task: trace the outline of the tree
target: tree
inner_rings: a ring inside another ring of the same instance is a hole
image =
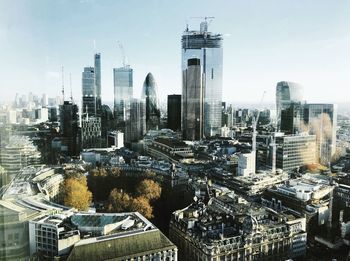
[[[92,200],[92,194],[88,189],[87,184],[86,177],[83,177],[79,178],[69,178],[65,180],[64,187],[64,204],[67,206],[73,207],[79,210],[87,210]]]
[[[152,180],[148,179],[144,179],[146,180],[141,181],[136,189],[136,192],[138,196],[140,196],[144,197],[149,200],[154,200],[160,198],[161,194],[161,189],[160,185]]]
[[[130,204],[131,210],[132,211],[138,212],[140,213],[144,216],[149,219],[153,218],[153,209],[150,204],[148,199],[144,197],[138,197],[133,199],[131,205]]]
[[[130,211],[130,206],[132,202],[132,197],[128,194],[119,189],[114,188],[110,193],[109,198],[109,203],[108,207],[109,211],[114,212],[119,212]]]

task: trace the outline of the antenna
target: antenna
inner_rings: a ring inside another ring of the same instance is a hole
[[[61,69],[62,71],[62,103],[64,103],[65,98],[64,83],[64,69],[63,65]]]
[[[117,42],[122,55],[122,62],[124,68],[126,65],[126,57],[124,48],[121,42],[118,40]]]
[[[212,21],[212,20],[216,18],[212,16],[201,16],[199,17],[191,17],[188,19],[201,19],[203,20],[204,18],[204,22],[201,23],[201,29],[202,29],[206,29],[204,30],[207,31],[208,27]],[[204,27],[202,28],[202,26],[205,26],[205,28]]]

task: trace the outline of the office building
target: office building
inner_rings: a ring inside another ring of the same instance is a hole
[[[143,99],[145,103],[146,109],[146,131],[153,129],[158,129],[160,124],[160,113],[158,97],[158,92],[156,83],[154,77],[151,73],[148,73],[143,84],[143,88],[141,96],[141,99]]]
[[[107,147],[117,147],[115,148],[119,149],[123,147],[124,147],[124,133],[123,133],[119,131],[110,131],[109,133],[108,131],[107,142],[108,142]]]
[[[82,133],[82,147],[83,149],[94,148],[100,148],[101,146],[101,118],[99,117],[90,117],[88,116],[82,119],[82,129],[81,127]]]
[[[207,18],[202,22],[200,24],[200,30],[189,30],[187,27],[182,36],[182,72],[186,71],[190,65],[188,64],[188,60],[195,58],[199,59],[198,65],[202,66],[203,79],[202,82],[204,104],[203,113],[204,111],[203,126],[203,135],[207,137],[217,135],[215,134],[220,134],[221,122],[222,96],[223,54],[223,50],[222,46],[223,38],[221,34],[216,34],[208,31],[208,23]],[[183,78],[183,86],[187,81]],[[182,77],[186,77],[184,73]]]
[[[200,59],[194,58],[188,60],[188,64],[187,68],[183,72],[183,79],[182,102],[182,122],[183,138],[187,140],[199,140],[203,138],[204,118],[204,104],[203,73]],[[220,114],[221,117],[221,111]]]
[[[94,56],[94,64],[95,80],[95,84],[96,102],[96,112],[99,117],[101,114],[102,107],[101,90],[101,55],[100,53],[96,53]]]
[[[316,135],[317,147],[318,159],[321,164],[328,165],[332,161],[332,157],[335,153],[336,147],[336,140],[337,118],[337,106],[333,104],[307,104],[304,113],[304,118],[305,124],[308,128],[310,134]]]
[[[88,114],[91,116],[96,116],[96,98],[95,77],[95,71],[94,67],[85,67],[83,72],[82,75],[82,110],[82,116]]]
[[[114,78],[114,116],[117,126],[117,127],[121,127],[125,126],[125,122],[130,119],[130,103],[133,96],[133,69],[129,65],[119,68],[113,68]]]
[[[178,95],[174,94],[172,95],[168,95],[167,108],[167,126],[168,128],[173,130],[174,131],[180,131],[181,129],[181,95]]]
[[[301,102],[291,102],[287,107],[285,104],[285,108],[281,108],[280,117],[280,131],[285,133],[286,134],[297,134],[305,132],[309,131],[308,130],[304,124],[303,117],[304,119],[304,109],[305,105],[300,103]]]
[[[232,193],[226,193],[212,198],[205,204],[199,200],[193,203],[186,208],[174,212],[170,223],[169,238],[179,247],[179,259],[184,261],[199,260],[286,260],[292,258],[303,258],[306,253],[306,243],[307,235],[305,231],[305,219],[286,211],[282,213],[277,212],[254,203],[248,202]]]
[[[79,155],[80,151],[80,146],[79,121],[78,106],[70,101],[66,101],[59,107],[60,113],[60,134],[62,142],[64,146],[62,146],[63,150],[70,156],[74,156]]]
[[[1,162],[2,166],[7,172],[8,181],[12,180],[19,172],[23,168],[30,165],[36,164],[40,164],[41,160],[41,154],[34,145],[32,141],[26,136],[10,136],[9,143],[4,146],[1,151]]]
[[[277,124],[277,130],[281,132],[281,127],[282,111],[288,109],[291,105],[292,104],[296,104],[300,105],[304,103],[303,98],[303,88],[302,86],[298,84],[293,82],[282,81],[277,83],[276,90],[276,102]],[[293,108],[292,112],[288,112],[286,116],[286,120],[295,120],[294,117],[290,116],[291,113],[292,115],[294,110]],[[288,126],[292,126],[297,125],[297,122],[292,121],[294,122],[290,123],[285,122],[284,124]],[[290,134],[294,134],[296,133],[292,133]],[[296,117],[300,117],[300,114],[299,116]]]
[[[286,135],[276,136],[276,167],[281,169],[285,171],[291,171],[296,169],[305,165],[312,164],[317,162],[316,153],[316,135],[300,134],[302,135]]]
[[[101,116],[101,137],[102,141],[101,142],[101,146],[103,147],[107,146],[107,136],[109,132],[115,129],[115,125],[114,116],[112,111],[108,105],[102,105]]]
[[[146,133],[146,109],[145,104],[143,100],[135,99],[135,98],[131,100],[130,115],[130,119],[127,121],[126,126],[126,134],[125,132],[127,142],[136,142],[142,139],[143,137]]]

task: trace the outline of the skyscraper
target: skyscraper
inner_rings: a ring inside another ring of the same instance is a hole
[[[159,128],[160,120],[160,114],[158,98],[157,93],[157,86],[154,78],[152,74],[148,73],[143,84],[143,88],[141,98],[144,100],[146,108],[146,131],[153,129],[157,129]]]
[[[167,108],[167,127],[172,130],[177,131],[181,130],[181,95],[178,95],[174,94],[172,95],[168,95]]]
[[[70,101],[65,101],[64,104],[59,106],[60,114],[60,134],[62,138],[63,143],[67,146],[67,152],[69,156],[73,156],[78,155],[80,151],[79,130],[79,123],[78,106]]]
[[[146,132],[146,110],[144,100],[141,99],[141,100],[133,98],[130,102],[130,118],[127,120],[126,125],[126,136],[127,134],[126,141],[129,142],[136,142],[142,139]]]
[[[95,77],[95,71],[94,67],[85,67],[83,72],[82,75],[82,96],[83,94],[82,101],[82,115],[86,115],[88,113],[90,117],[91,116],[95,116],[96,114],[96,98]]]
[[[327,165],[331,160],[335,152],[336,148],[336,140],[337,118],[337,106],[333,104],[307,104],[304,112],[304,116],[305,124],[308,128],[310,134],[315,134],[316,136],[317,148],[318,156],[320,163]]]
[[[289,109],[292,104],[296,104],[296,106],[301,105],[302,105],[303,101],[303,88],[302,86],[298,84],[293,82],[282,81],[277,83],[276,90],[276,102],[277,124],[277,130],[279,131],[281,130],[282,116],[282,111],[288,109]],[[284,122],[284,125],[290,126],[294,126],[297,124],[294,122]],[[285,117],[289,118],[290,121],[294,120],[295,117],[289,117],[287,112]],[[295,114],[298,114],[297,110]],[[300,114],[300,110],[299,113]],[[300,115],[299,116],[300,119]]]
[[[222,89],[223,61],[223,50],[222,46],[223,38],[221,34],[215,34],[211,32],[208,32],[208,24],[207,19],[205,21],[201,22],[199,31],[194,30],[190,31],[186,29],[182,36],[182,71],[185,71],[188,67],[188,60],[192,58],[200,59],[200,63],[203,69],[203,86],[204,108],[204,136],[213,136],[216,134],[220,134],[221,124]]]
[[[113,68],[114,76],[114,117],[116,121],[117,126],[120,127],[125,125],[125,121],[129,120],[130,114],[130,102],[133,96],[133,69],[128,65],[120,68]]]
[[[94,56],[94,62],[95,80],[96,99],[96,109],[97,115],[100,115],[101,113],[102,108],[101,89],[101,55],[100,53],[96,53]]]
[[[182,102],[182,122],[183,138],[189,140],[198,140],[203,138],[203,123],[204,99],[203,76],[202,67],[198,58],[188,59],[188,64],[187,68],[183,72],[183,79]],[[221,113],[220,118],[221,120]]]

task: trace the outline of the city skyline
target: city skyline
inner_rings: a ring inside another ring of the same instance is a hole
[[[346,76],[349,68],[350,55],[346,48],[350,40],[350,35],[346,30],[348,23],[346,19],[350,9],[350,3],[343,1],[334,4],[322,1],[299,4],[288,1],[283,6],[276,1],[270,1],[264,4],[256,2],[225,1],[222,5],[208,2],[191,2],[179,1],[170,11],[166,2],[152,1],[145,3],[133,2],[84,1],[38,2],[21,1],[16,6],[7,1],[1,2],[0,44],[6,52],[2,63],[0,68],[4,74],[2,87],[10,90],[1,96],[1,101],[13,100],[16,92],[23,93],[33,92],[39,94],[45,92],[50,96],[61,95],[61,65],[65,68],[65,79],[66,93],[69,93],[69,78],[67,74],[72,73],[73,97],[78,101],[81,94],[81,72],[84,67],[93,66],[91,58],[96,53],[100,52],[103,58],[101,63],[102,95],[103,103],[112,102],[113,88],[113,68],[122,66],[122,54],[117,41],[123,44],[130,64],[135,71],[134,90],[135,98],[140,97],[144,78],[148,72],[152,72],[158,83],[160,100],[165,102],[167,94],[181,93],[181,36],[186,27],[186,20],[192,30],[199,30],[200,19],[189,19],[193,16],[216,16],[214,20],[209,26],[209,31],[224,34],[223,96],[225,101],[256,103],[264,90],[267,91],[266,102],[273,102],[275,85],[279,81],[291,81],[299,83],[305,87],[305,99],[311,102],[346,102],[347,98],[342,95],[347,89],[349,81]]]

